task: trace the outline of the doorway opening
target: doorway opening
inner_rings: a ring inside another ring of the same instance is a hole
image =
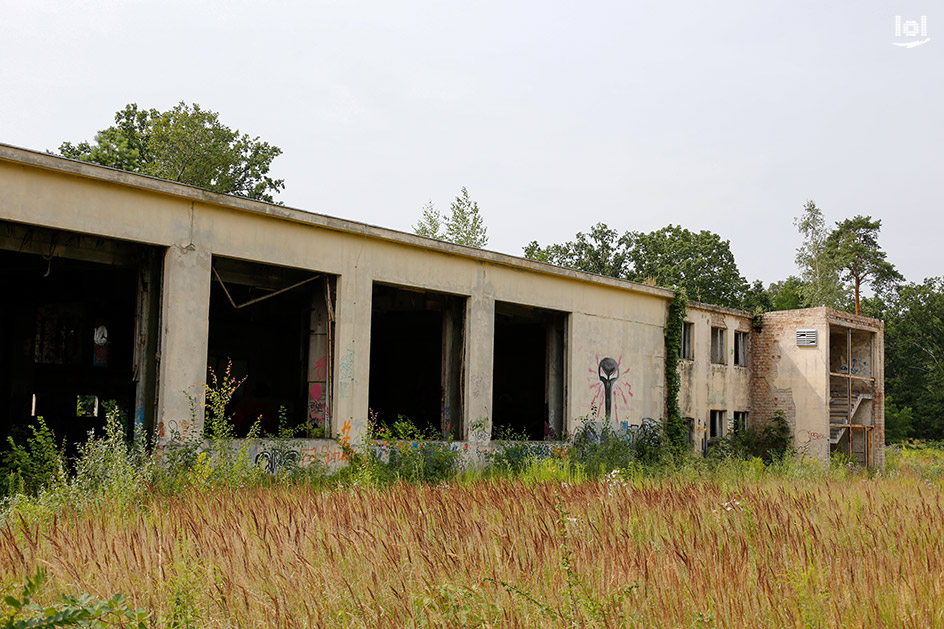
[[[402,417],[408,420],[426,436],[438,438],[460,439],[463,413],[462,381],[464,360],[464,337],[466,298],[438,292],[376,284],[373,285],[370,354],[369,407],[376,421],[388,427]]]
[[[565,398],[566,313],[496,301],[493,374],[493,439],[507,435],[524,436],[529,440],[557,439],[563,435]]]

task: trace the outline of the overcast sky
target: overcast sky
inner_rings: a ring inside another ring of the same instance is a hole
[[[429,199],[444,212],[463,185],[480,206],[491,239],[487,248],[518,255],[528,241],[561,242],[601,221],[616,229],[650,231],[672,223],[694,230],[709,229],[729,240],[741,271],[750,280],[776,281],[796,272],[793,258],[800,240],[792,221],[813,198],[831,222],[862,213],[882,219],[881,242],[893,263],[912,281],[942,274],[944,98],[944,5],[930,2],[495,2],[329,2],[45,0],[0,0],[0,143],[53,151],[63,141],[91,140],[127,102],[164,110],[183,100],[219,112],[223,123],[282,147],[271,173],[287,182],[279,199],[288,206],[408,231]],[[926,36],[896,36],[895,15],[904,23],[926,16]],[[912,49],[892,44],[932,39]]]

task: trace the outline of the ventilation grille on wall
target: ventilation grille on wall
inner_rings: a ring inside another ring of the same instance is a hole
[[[796,342],[797,346],[817,346],[818,342],[818,329],[797,329],[796,334]]]

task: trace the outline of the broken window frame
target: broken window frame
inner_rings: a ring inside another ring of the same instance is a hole
[[[727,410],[711,409],[709,413],[708,436],[710,440],[724,438],[727,433]]]
[[[748,429],[749,415],[748,411],[733,411],[733,423],[737,426],[739,430],[744,430]]]
[[[294,300],[307,304],[297,313],[299,320],[307,316],[307,332],[299,331],[298,357],[303,372],[297,383],[305,389],[291,396],[296,406],[292,428],[308,427],[310,438],[328,438],[333,434],[333,378],[335,327],[335,310],[338,276],[314,270],[244,260],[214,254],[211,274],[213,283],[220,287],[228,307],[236,311],[245,311],[250,318],[255,306],[294,290],[306,287],[311,297],[305,300],[300,293],[295,293]],[[233,292],[235,285],[268,292],[249,299],[236,299]],[[311,398],[312,387],[315,383],[322,386],[323,404],[319,407]],[[318,336],[323,340],[323,357],[316,344]],[[322,412],[321,422],[313,413],[317,408]],[[208,329],[208,339],[213,339],[214,332]],[[245,373],[250,379],[260,374]],[[326,360],[323,366],[318,365],[322,357]],[[273,424],[269,432],[280,429]],[[323,329],[315,333],[316,325]]]
[[[749,345],[749,335],[747,332],[735,330],[734,335],[734,365],[740,367],[748,367]]]
[[[726,328],[713,326],[711,328],[711,339],[710,348],[711,352],[710,356],[712,364],[726,365],[727,363]]]

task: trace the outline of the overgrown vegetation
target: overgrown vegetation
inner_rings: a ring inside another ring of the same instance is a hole
[[[105,433],[92,435],[69,463],[52,433],[41,421],[7,459],[18,487],[0,513],[0,585],[7,593],[4,621],[11,627],[80,626],[443,626],[522,625],[591,627],[664,624],[898,624],[908,617],[935,618],[926,601],[941,600],[941,554],[932,541],[944,539],[942,504],[935,496],[944,488],[944,451],[939,444],[908,446],[891,452],[887,474],[865,469],[838,455],[826,468],[791,454],[789,428],[782,414],[756,428],[737,427],[704,459],[672,448],[666,422],[649,421],[624,432],[588,417],[566,442],[531,442],[512,431],[497,433],[486,458],[490,466],[462,469],[457,446],[399,416],[391,426],[372,425],[370,442],[346,449],[347,465],[331,475],[321,466],[298,466],[290,433],[266,442],[266,458],[251,454],[258,439],[234,440],[226,408],[240,383],[227,371],[212,378],[206,392],[206,434],[177,435],[178,445],[155,454],[125,435],[126,420],[114,405],[107,405]],[[865,558],[847,540],[849,525],[876,532],[879,550]],[[884,596],[877,607],[863,604],[902,575],[904,565],[916,597]],[[749,596],[732,596],[725,584],[736,578],[754,585]],[[844,602],[834,606],[822,592],[841,587]],[[850,565],[870,578],[850,579]],[[911,516],[914,512],[929,514],[922,525]],[[42,588],[44,565],[52,587]],[[98,598],[118,590],[129,597]],[[894,529],[906,536],[885,539]]]
[[[755,459],[669,459],[653,466],[635,462],[592,479],[572,459],[542,459],[516,477],[460,474],[446,484],[394,483],[381,490],[351,477],[329,491],[313,483],[184,490],[172,496],[145,497],[132,509],[117,507],[107,499],[78,511],[67,507],[55,518],[8,517],[0,521],[0,582],[11,597],[44,610],[63,605],[62,593],[125,594],[118,607],[149,615],[148,626],[691,626],[891,626],[940,624],[944,565],[944,450],[932,444],[891,450],[884,475],[841,465],[826,468],[788,456],[765,466]],[[35,575],[37,566],[46,566],[48,585],[22,596],[23,575]],[[855,539],[866,530],[871,537],[867,553]],[[91,607],[101,599],[76,598]]]
[[[46,571],[40,566],[32,576],[27,576],[25,583],[19,596],[11,594],[2,599],[5,608],[0,620],[0,629],[51,629],[61,627],[85,627],[89,628],[118,627],[145,629],[150,615],[146,610],[128,608],[124,595],[118,594],[107,600],[99,600],[88,594],[75,595],[63,594],[58,601],[42,606],[34,602],[46,580]]]
[[[782,410],[777,410],[774,415],[765,425],[744,427],[735,422],[727,435],[719,440],[717,445],[713,448],[710,454],[715,458],[732,456],[743,460],[758,459],[769,465],[775,461],[781,460],[791,454],[793,439],[789,425]]]
[[[678,365],[681,355],[683,324],[686,314],[687,296],[684,289],[678,289],[672,301],[669,305],[666,324],[664,333],[665,339],[664,373],[666,394],[665,405],[667,421],[665,430],[668,443],[680,452],[685,447],[688,428],[685,423],[678,401],[678,397],[681,387],[681,377],[679,372]]]

